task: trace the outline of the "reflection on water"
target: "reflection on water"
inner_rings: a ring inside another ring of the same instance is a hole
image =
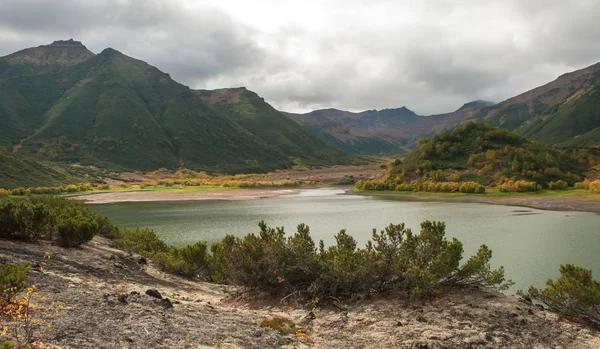
[[[344,228],[362,244],[371,238],[373,228],[381,229],[390,223],[404,222],[414,230],[418,230],[421,222],[427,220],[445,221],[448,238],[456,237],[464,243],[465,255],[474,253],[481,244],[487,244],[493,251],[493,266],[504,265],[508,276],[518,284],[515,288],[527,288],[531,283],[540,286],[549,278],[557,277],[559,264],[572,263],[592,269],[597,275],[600,271],[600,215],[590,213],[550,211],[473,203],[427,202],[404,201],[397,198],[344,195],[344,189],[309,189],[294,195],[246,201],[145,202],[90,205],[92,209],[107,216],[120,227],[151,227],[167,242],[177,245],[184,245],[200,240],[215,242],[230,233],[239,236],[258,231],[257,223],[264,219],[270,226],[283,226],[291,233],[300,222],[310,225],[312,235],[316,241],[322,239],[327,244],[334,243],[333,234]]]

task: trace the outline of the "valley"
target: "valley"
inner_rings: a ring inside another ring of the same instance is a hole
[[[96,54],[72,38],[21,50],[0,59],[0,348],[36,349],[47,348],[305,348],[390,347],[423,348],[556,347],[595,348],[600,344],[600,284],[591,275],[600,269],[598,229],[600,214],[600,63],[565,74],[549,83],[497,103],[475,99],[450,112],[423,116],[405,106],[356,111],[328,108],[298,114],[279,110],[257,92],[241,86],[215,89],[190,88],[153,65],[108,47]]]

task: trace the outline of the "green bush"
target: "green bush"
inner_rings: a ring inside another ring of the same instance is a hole
[[[113,234],[116,229],[106,218],[94,213],[80,203],[75,201],[51,197],[31,196],[23,198],[8,198],[0,201],[0,237],[30,241],[43,240],[54,241],[63,246],[73,247],[90,240],[99,230],[107,234]]]
[[[491,252],[485,245],[461,267],[459,263],[462,257],[462,245],[456,238],[448,242],[445,237],[445,224],[427,221],[422,224],[420,234],[414,234],[402,224],[390,225],[380,232],[373,231],[373,240],[364,248],[358,248],[356,240],[342,229],[335,237],[337,243],[326,248],[321,240],[318,250],[310,236],[308,227],[302,224],[297,227],[297,231],[293,236],[286,238],[283,228],[269,228],[263,221],[259,225],[261,230],[258,235],[250,234],[241,239],[230,236],[211,246],[212,256],[210,262],[211,276],[214,280],[241,285],[276,294],[303,293],[315,297],[342,297],[365,296],[372,293],[403,291],[412,299],[429,295],[435,288],[449,284],[476,284],[504,288],[510,286],[510,281],[505,281],[503,268],[492,270],[489,264]]]
[[[98,225],[96,221],[90,217],[77,216],[73,217],[65,218],[60,221],[57,226],[56,239],[57,244],[63,247],[73,247],[78,246],[91,240],[98,230]]]
[[[578,266],[568,264],[560,266],[560,276],[556,281],[548,280],[545,289],[538,289],[533,286],[530,287],[526,294],[519,292],[522,295],[526,295],[547,305],[552,310],[562,315],[570,317],[580,318],[600,329],[600,282],[592,279],[592,271]]]
[[[0,263],[0,310],[12,301],[16,294],[26,288],[25,277],[30,267],[29,263],[17,264],[8,264]]]
[[[155,253],[162,252],[169,252],[169,246],[157,236],[155,232],[150,229],[143,229],[137,228],[135,229],[120,229],[118,233],[118,237],[114,240],[114,244],[119,248],[129,252],[134,252],[146,257],[152,257]]]

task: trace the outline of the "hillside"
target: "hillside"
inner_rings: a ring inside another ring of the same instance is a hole
[[[405,182],[417,179],[433,179],[437,181],[445,181],[455,175],[459,177],[454,181],[474,181],[486,185],[500,184],[507,180],[515,180],[522,179],[536,182],[543,187],[547,187],[549,182],[563,180],[571,185],[583,179],[586,171],[590,169],[591,161],[597,161],[599,153],[592,150],[561,150],[532,141],[503,129],[486,124],[469,122],[450,132],[443,132],[428,140],[420,141],[419,147],[413,151],[401,162],[396,163],[389,171],[389,179],[396,181]]]
[[[542,143],[575,146],[600,145],[600,138],[596,137],[600,123],[600,62],[589,67],[562,75],[552,82],[511,98],[503,102],[483,109],[475,118],[482,121],[511,130],[525,137]]]
[[[112,170],[136,170],[147,171],[163,168],[172,169],[182,167],[200,170],[227,172],[260,172],[293,166],[299,156],[307,163],[338,164],[350,161],[348,156],[321,143],[313,144],[313,148],[307,148],[301,134],[278,142],[253,132],[261,132],[261,127],[252,126],[252,121],[244,122],[248,129],[233,120],[241,120],[234,114],[226,115],[199,99],[195,92],[171,79],[169,75],[146,63],[127,56],[113,49],[107,49],[95,56],[80,43],[75,41],[63,41],[18,52],[0,59],[0,123],[4,126],[0,130],[0,145],[18,152],[44,160],[89,164]],[[272,134],[288,120],[273,127]]]
[[[475,115],[483,108],[493,103],[478,100],[466,104],[454,112],[436,115],[426,116],[418,115],[406,107],[378,110],[372,110],[356,113],[334,109],[325,109],[313,111],[305,114],[283,113],[293,120],[306,127],[328,144],[353,153],[395,155],[408,153],[407,151],[416,147],[418,139],[425,137],[429,137],[438,132],[452,128]]]
[[[56,186],[73,183],[83,182],[83,179],[64,170],[58,167],[38,161],[32,158],[24,157],[15,154],[11,154],[1,147],[0,148],[0,188],[9,189],[20,187]]]
[[[214,90],[200,90],[194,91],[201,99],[216,108],[221,114],[225,115],[255,135],[267,144],[302,163],[313,165],[323,165],[338,162],[344,158],[350,163],[354,158],[343,152],[330,146],[296,123],[286,117],[276,110],[262,98],[253,92],[242,87]]]

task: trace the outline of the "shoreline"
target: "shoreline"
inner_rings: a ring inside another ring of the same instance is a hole
[[[260,189],[252,188],[223,188],[218,190],[210,191],[187,192],[175,191],[137,191],[117,192],[97,193],[69,196],[68,199],[84,201],[87,204],[106,204],[126,202],[160,202],[183,201],[197,201],[214,200],[235,201],[250,200],[280,196],[300,193],[300,189],[280,188],[264,188]]]
[[[455,196],[433,195],[425,195],[398,193],[363,191],[352,191],[348,193],[353,195],[376,196],[395,198],[400,200],[415,201],[450,202],[478,203],[493,204],[497,205],[527,207],[544,210],[557,211],[570,211],[587,212],[600,214],[600,200],[593,200],[579,199],[575,196],[558,197],[546,196],[525,196],[503,197],[482,196],[470,195]]]
[[[453,202],[478,203],[526,207],[545,210],[560,211],[575,211],[596,213],[600,214],[600,200],[588,199],[574,195],[557,197],[545,195],[523,195],[503,197],[467,194],[458,196],[449,196],[437,194],[405,193],[380,192],[372,191],[353,191],[349,186],[335,186],[327,188],[346,190],[346,195],[377,196],[409,201]],[[252,200],[300,193],[301,190],[310,189],[315,187],[301,187],[299,188],[220,188],[209,191],[196,191],[186,192],[174,190],[170,191],[134,191],[95,193],[69,196],[69,199],[84,201],[88,204],[106,204],[126,202],[166,202],[189,201],[205,201],[214,200],[235,201]]]

